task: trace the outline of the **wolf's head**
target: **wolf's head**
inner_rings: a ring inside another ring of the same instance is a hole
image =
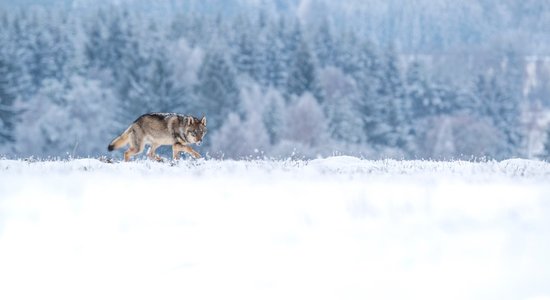
[[[185,126],[184,131],[185,137],[189,143],[194,143],[200,145],[203,139],[207,132],[206,123],[206,119],[203,115],[202,120],[194,117],[188,117]]]

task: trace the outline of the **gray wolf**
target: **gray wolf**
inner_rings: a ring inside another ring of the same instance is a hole
[[[120,148],[128,144],[129,148],[124,153],[124,160],[129,161],[131,157],[140,154],[148,143],[151,147],[147,154],[149,158],[157,160],[162,160],[155,152],[158,147],[162,145],[172,145],[172,152],[174,160],[178,159],[181,151],[186,152],[197,158],[201,157],[199,153],[192,149],[189,145],[194,144],[200,145],[207,131],[206,126],[206,118],[199,119],[192,116],[182,115],[174,113],[149,113],[141,116],[134,121],[122,134],[117,137],[109,144],[108,148],[109,152]]]

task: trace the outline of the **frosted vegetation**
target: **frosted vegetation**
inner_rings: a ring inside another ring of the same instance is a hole
[[[550,6],[543,1],[450,0],[426,1],[225,1],[118,1],[112,7],[104,1],[59,1],[56,5],[30,6],[4,3],[0,13],[0,153],[6,156],[72,157],[105,155],[108,142],[142,113],[153,111],[189,113],[208,116],[210,131],[200,151],[215,158],[314,156],[340,153],[375,158],[472,158],[547,157],[550,144],[545,147],[550,88],[549,43],[548,35]]]

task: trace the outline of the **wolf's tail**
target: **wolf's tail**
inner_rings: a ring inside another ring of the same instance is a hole
[[[112,151],[120,148],[129,143],[130,135],[132,131],[134,123],[131,126],[126,129],[123,133],[114,139],[112,141],[108,146],[108,151]]]

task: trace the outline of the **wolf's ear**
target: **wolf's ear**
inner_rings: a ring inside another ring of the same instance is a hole
[[[193,117],[188,117],[187,120],[187,125],[190,126],[192,125],[194,121]]]
[[[201,122],[202,125],[206,126],[206,118],[207,117],[203,116],[200,122]]]

